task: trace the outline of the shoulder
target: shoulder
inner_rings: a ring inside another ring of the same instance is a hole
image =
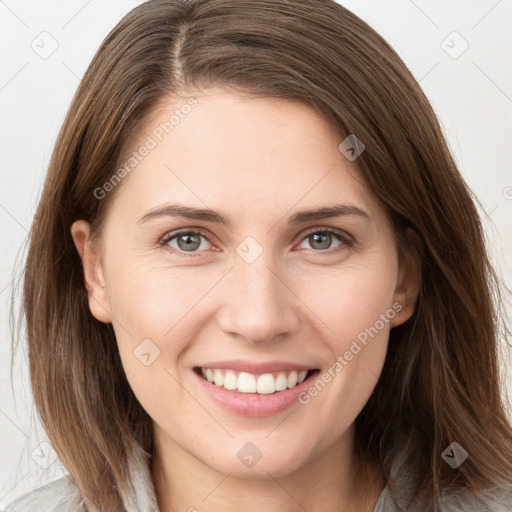
[[[470,511],[489,512],[512,512],[512,487],[501,487],[496,489],[488,491],[482,495],[476,495],[465,490],[454,491],[444,493],[439,500],[438,505],[439,512],[466,512]],[[409,506],[403,506],[400,500],[397,500],[387,485],[383,490],[375,507],[373,512],[400,512],[416,510],[421,510],[421,505],[417,504],[413,506],[414,500],[410,501]]]
[[[424,512],[425,506],[419,503],[414,491],[418,480],[422,476],[414,463],[414,450],[410,444],[404,447],[400,453],[395,456],[391,464],[391,483],[387,483],[375,505],[374,512]],[[443,490],[436,504],[436,511],[441,512],[512,512],[512,474],[510,479],[501,485],[477,494],[466,488],[448,488]]]
[[[460,512],[464,512],[468,510],[477,510],[483,512],[508,512],[512,511],[512,486],[502,487],[490,490],[478,496],[467,491],[459,491],[458,493],[448,494],[442,497],[440,501],[441,511]]]
[[[81,510],[81,503],[80,494],[70,475],[67,475],[34,490],[20,497],[6,507],[5,512],[77,512]]]

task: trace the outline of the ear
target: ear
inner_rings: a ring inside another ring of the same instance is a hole
[[[84,272],[84,278],[89,300],[89,307],[93,316],[98,320],[105,323],[110,323],[112,319],[100,260],[99,251],[93,243],[91,236],[90,224],[82,219],[73,223],[71,230],[71,234],[75,245],[80,256]]]
[[[406,233],[409,240],[410,248],[407,249],[407,254],[403,255],[399,264],[399,269],[393,302],[400,304],[402,308],[393,318],[390,323],[391,327],[395,327],[404,323],[411,317],[414,312],[416,302],[419,292],[421,280],[421,263],[418,251],[415,250],[421,242],[419,236],[416,232],[409,228]]]

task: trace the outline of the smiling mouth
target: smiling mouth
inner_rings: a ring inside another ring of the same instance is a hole
[[[294,370],[288,371],[270,372],[262,374],[256,374],[226,369],[207,368],[195,367],[194,370],[198,375],[212,384],[220,388],[241,393],[260,394],[264,395],[278,393],[295,387],[319,372],[319,369],[314,369],[298,371]]]

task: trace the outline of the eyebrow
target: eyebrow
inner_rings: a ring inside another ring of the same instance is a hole
[[[152,210],[143,215],[137,222],[138,225],[149,221],[155,218],[168,216],[185,218],[195,220],[215,223],[230,227],[234,226],[230,219],[224,215],[214,210],[197,208],[178,204],[169,204]],[[354,216],[361,218],[367,222],[371,221],[370,215],[365,211],[357,206],[349,204],[336,204],[329,206],[296,212],[288,221],[288,225],[295,225],[314,220],[339,217]]]

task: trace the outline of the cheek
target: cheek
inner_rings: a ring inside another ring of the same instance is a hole
[[[218,279],[216,270],[202,270],[198,267],[185,266],[172,268],[165,258],[139,257],[133,255],[123,260],[122,257],[110,266],[108,283],[109,295],[109,302],[113,316],[131,332],[140,335],[160,338],[183,322],[187,323],[187,316]]]
[[[117,342],[123,366],[131,387],[138,400],[153,419],[162,419],[172,415],[177,403],[182,403],[186,397],[182,388],[177,382],[183,379],[177,368],[181,355],[196,338],[201,325],[193,321],[194,310],[201,296],[205,294],[211,285],[208,281],[192,280],[192,272],[185,272],[181,269],[171,272],[157,266],[134,261],[130,264],[116,266],[110,284],[113,292],[109,295]]]
[[[396,280],[394,261],[391,256],[390,259],[375,258],[362,264],[347,265],[334,277],[328,280],[321,278],[316,280],[315,292],[307,294],[306,282],[303,286],[304,300],[321,320],[324,343],[330,353],[330,360],[326,360],[326,367],[302,398],[303,405],[314,408],[315,412],[311,417],[333,424],[332,436],[343,430],[355,419],[369,398],[378,380],[385,360],[391,321],[397,313],[392,304]]]
[[[124,368],[138,398],[144,403],[150,402],[160,395],[159,391],[163,386],[167,394],[174,375],[178,380],[182,376],[176,374],[182,353],[198,339],[208,313],[204,312],[202,301],[223,275],[223,270],[204,270],[190,267],[170,268],[168,262],[156,262],[141,258],[112,255],[112,265],[108,266],[107,288],[109,292],[109,299],[118,346]],[[137,393],[147,393],[143,401]]]
[[[344,352],[350,344],[351,340],[375,324],[392,307],[397,275],[393,257],[386,258],[382,255],[372,254],[370,258],[361,259],[356,262],[341,266],[337,269],[326,269],[315,272],[314,278],[305,274],[297,280],[294,288],[312,313],[311,318],[315,316],[321,320],[322,330],[326,339],[333,339],[330,343],[332,347],[337,353]],[[385,329],[379,324],[380,329],[389,332],[388,322]]]

